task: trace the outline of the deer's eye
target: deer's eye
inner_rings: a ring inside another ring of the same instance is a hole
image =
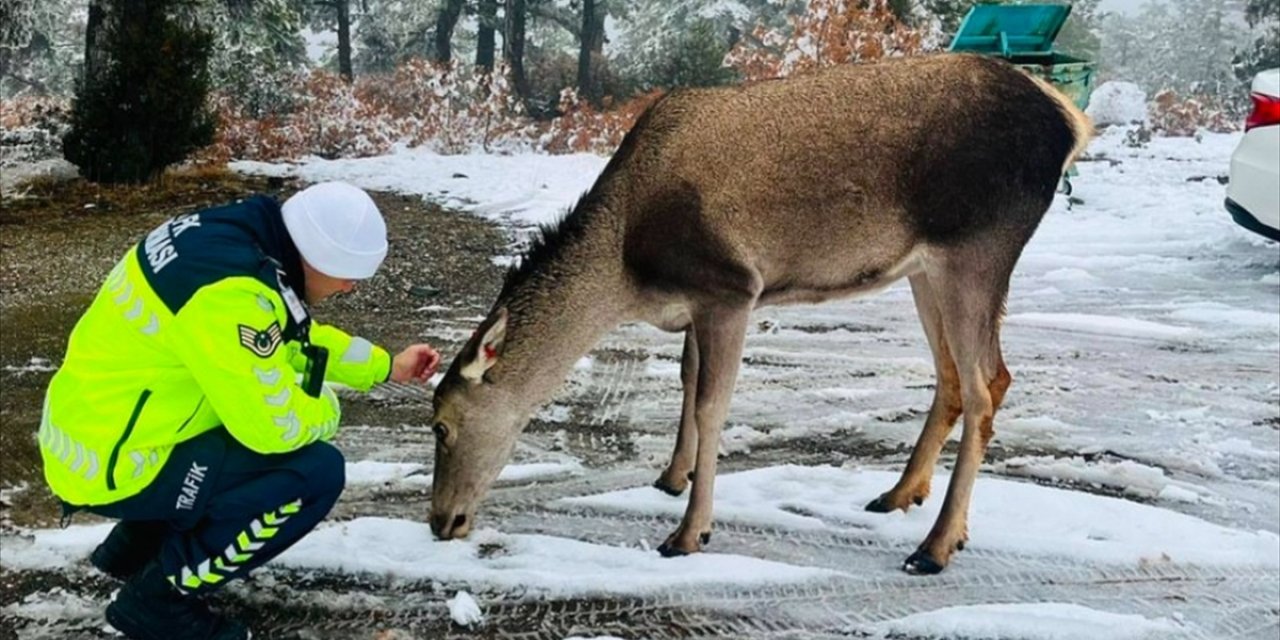
[[[441,423],[435,423],[433,426],[433,431],[436,437],[439,441],[443,441],[447,438],[448,434],[448,427]]]

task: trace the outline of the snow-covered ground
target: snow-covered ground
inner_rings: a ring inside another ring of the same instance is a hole
[[[927,505],[906,514],[866,514],[861,506],[894,483],[931,398],[932,366],[905,282],[869,299],[758,311],[726,432],[724,472],[716,487],[716,538],[706,554],[666,561],[651,550],[674,525],[685,502],[647,488],[669,453],[679,412],[679,338],[644,326],[620,327],[574,370],[559,397],[537,417],[543,428],[527,434],[468,541],[434,542],[423,521],[430,480],[429,442],[407,443],[396,456],[354,461],[347,468],[354,495],[343,513],[276,561],[277,571],[385,577],[392,580],[369,610],[397,609],[388,602],[416,589],[439,592],[436,614],[462,624],[499,625],[519,602],[626,599],[632,627],[573,619],[562,635],[651,637],[650,620],[692,620],[711,633],[816,630],[813,637],[950,638],[1070,638],[1275,637],[1280,623],[1280,347],[1280,248],[1237,227],[1223,210],[1222,176],[1238,135],[1156,140],[1143,149],[1127,148],[1123,130],[1110,129],[1093,143],[1074,183],[1075,205],[1060,195],[1014,274],[1003,338],[1014,385],[996,421],[992,454],[974,489],[969,545],[941,577],[909,578],[897,567],[933,523],[948,475],[944,460]],[[235,163],[237,171],[350,181],[369,188],[417,194],[509,226],[515,241],[533,225],[552,221],[590,185],[607,160],[593,156],[445,156],[405,149],[388,157],[281,164]],[[4,568],[85,571],[84,558],[106,529],[86,526],[4,539]],[[5,615],[32,621],[92,619],[96,611],[82,596],[54,589],[7,608]],[[423,328],[427,337],[471,330],[456,324]]]

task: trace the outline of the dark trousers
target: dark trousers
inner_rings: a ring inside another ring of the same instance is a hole
[[[203,592],[240,576],[274,558],[308,533],[327,515],[342,491],[345,480],[343,455],[329,443],[317,442],[290,453],[269,455],[257,453],[240,444],[224,428],[217,428],[176,446],[157,479],[139,494],[112,504],[86,507],[87,511],[127,521],[159,521],[168,525],[159,554],[159,564],[172,583],[184,592]]]

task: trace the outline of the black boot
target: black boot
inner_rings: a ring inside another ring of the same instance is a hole
[[[104,541],[91,554],[90,561],[93,566],[104,573],[119,580],[127,580],[139,571],[158,554],[165,536],[169,531],[167,523],[160,521],[119,521]]]
[[[122,586],[116,598],[106,609],[106,619],[114,628],[133,640],[247,640],[252,636],[246,627],[212,612],[198,597],[183,595],[169,583],[157,561],[152,561]]]

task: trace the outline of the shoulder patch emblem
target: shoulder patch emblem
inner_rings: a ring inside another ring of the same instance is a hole
[[[283,340],[281,330],[277,322],[273,322],[266,329],[259,331],[247,325],[239,325],[240,344],[258,357],[267,358],[273,355]]]

